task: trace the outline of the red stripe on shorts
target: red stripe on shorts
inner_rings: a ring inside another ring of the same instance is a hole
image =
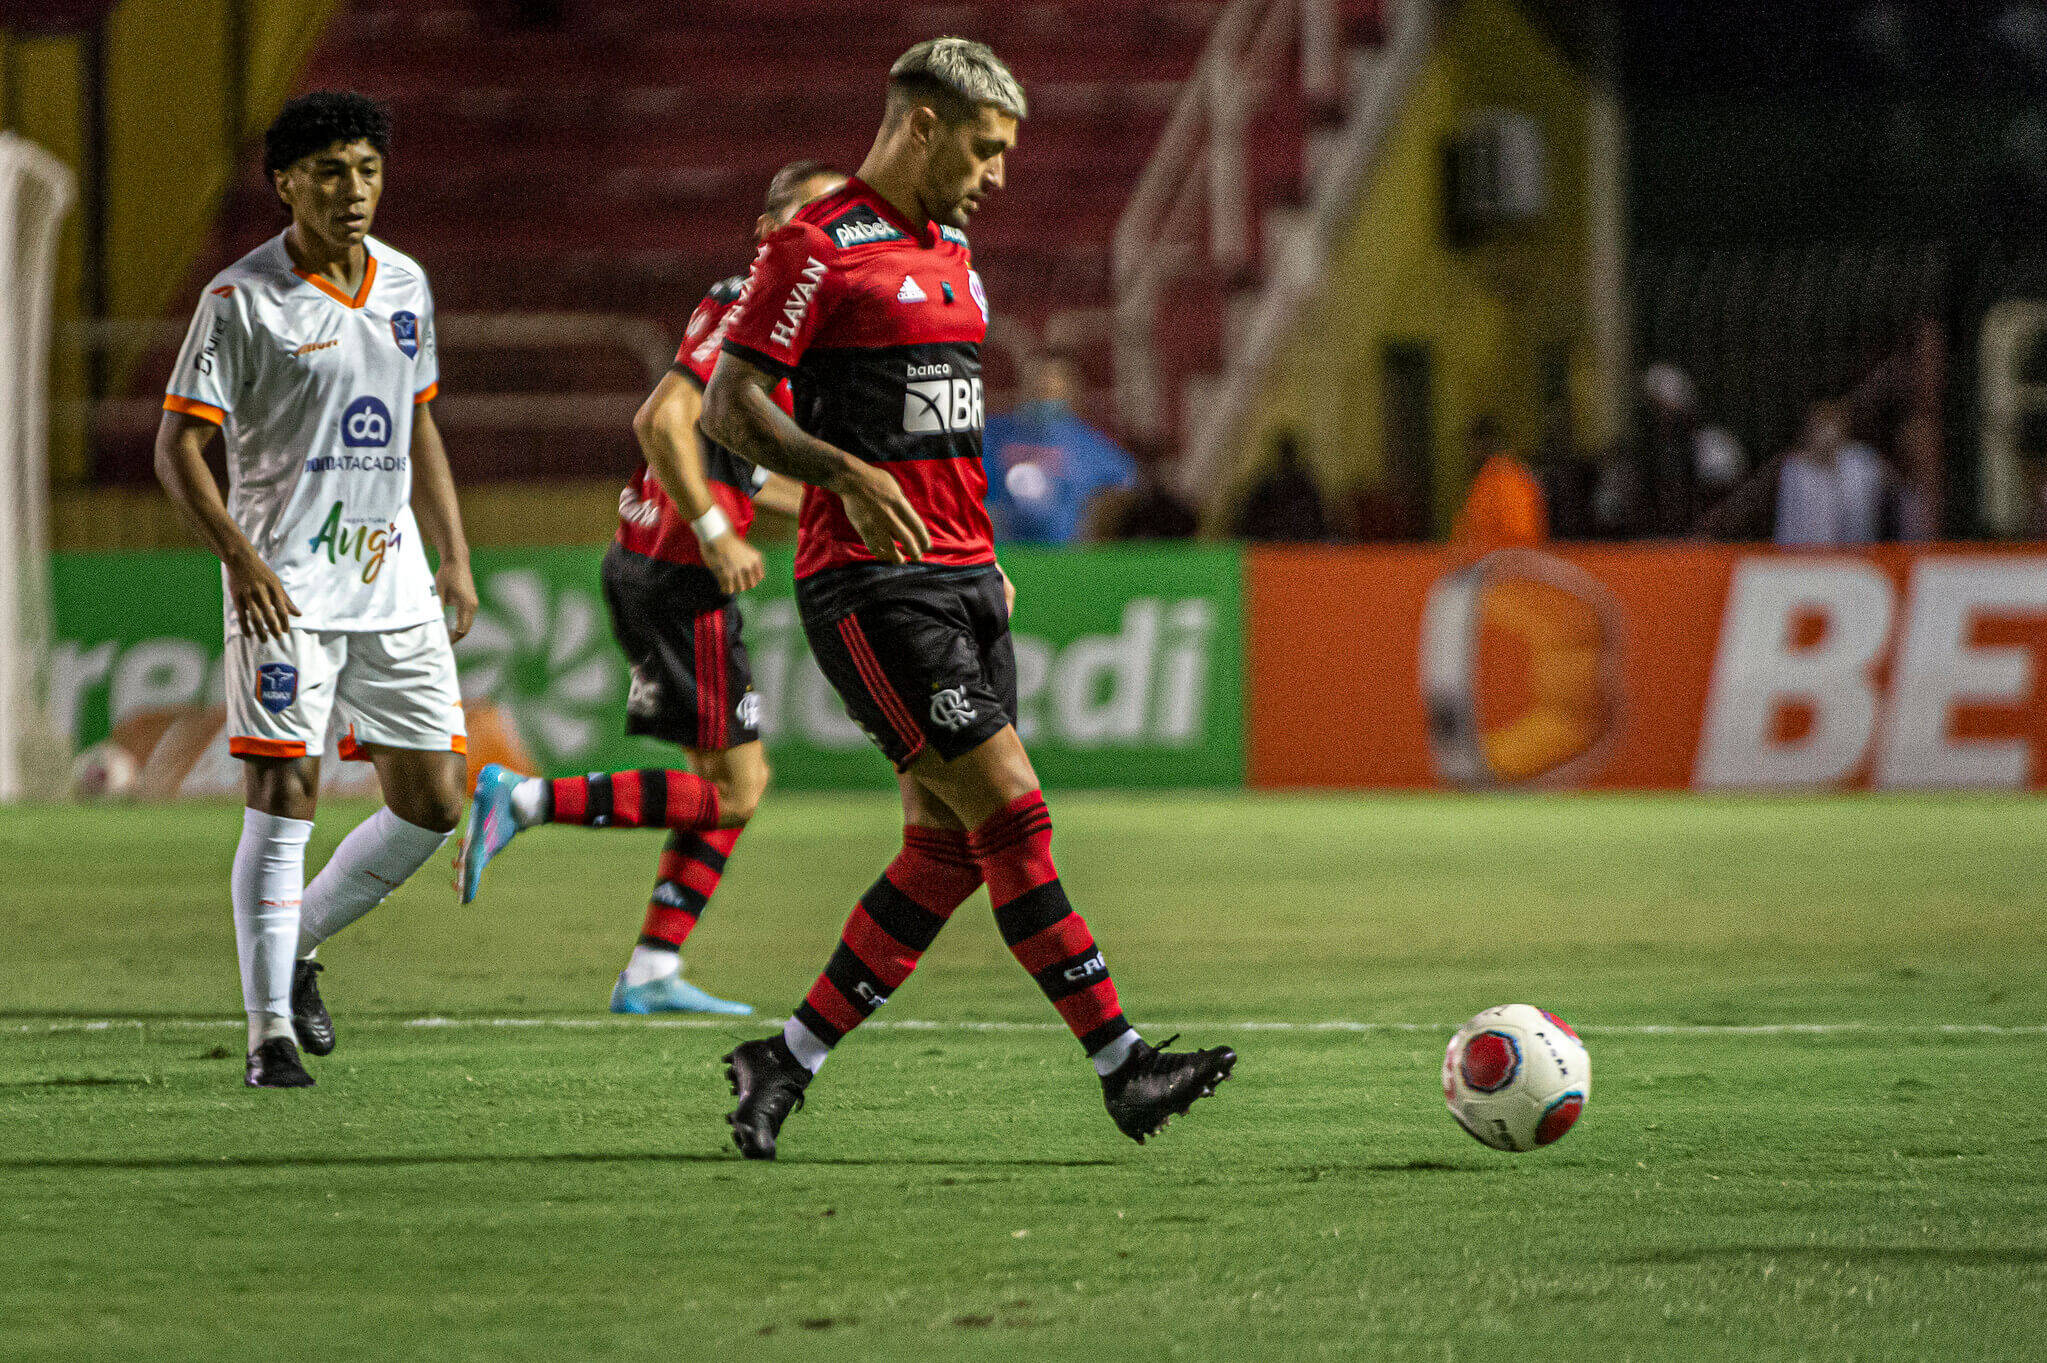
[[[712,693],[714,700],[711,734],[705,745],[709,748],[724,749],[729,745],[728,720],[728,690],[726,666],[726,620],[721,608],[710,616],[713,622],[711,656],[707,661],[710,675],[713,679]]]
[[[838,629],[869,692],[907,749],[903,761],[907,761],[924,747],[924,737],[888,680],[854,616],[847,616],[839,622]]]

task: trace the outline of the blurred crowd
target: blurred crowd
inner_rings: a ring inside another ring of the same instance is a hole
[[[1942,533],[1938,402],[1915,401],[1903,362],[1880,364],[1850,387],[1811,396],[1782,446],[1756,454],[1702,406],[1694,379],[1676,364],[1658,361],[1641,372],[1630,432],[1618,447],[1595,459],[1563,447],[1528,453],[1513,448],[1495,416],[1481,416],[1464,435],[1463,467],[1470,475],[1451,530],[1452,542],[1481,549],[1562,540],[1768,541],[1787,546],[1842,546],[1934,540]],[[1075,412],[1076,372],[1067,360],[1050,355],[1028,369],[1017,406],[989,420],[984,447],[991,514],[1001,540],[1047,544],[1193,536],[1202,528],[1199,512],[1173,492],[1157,461],[1138,460]],[[1427,541],[1434,536],[1420,498],[1371,487],[1332,499],[1304,457],[1297,436],[1283,429],[1220,529],[1244,540],[1287,543]],[[2039,502],[2036,532],[2047,532],[2047,472]]]

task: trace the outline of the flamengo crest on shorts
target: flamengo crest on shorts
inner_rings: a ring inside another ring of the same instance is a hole
[[[954,687],[937,692],[934,696],[930,708],[930,716],[933,723],[955,732],[970,724],[978,717],[976,710],[966,696],[965,687]]]
[[[281,713],[292,705],[297,696],[298,686],[298,671],[294,665],[283,663],[265,663],[258,666],[258,699],[263,707],[273,713]]]

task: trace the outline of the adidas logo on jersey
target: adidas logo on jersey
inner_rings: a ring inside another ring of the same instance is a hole
[[[895,299],[900,303],[916,303],[926,301],[928,296],[917,284],[913,277],[906,275],[903,280]]]

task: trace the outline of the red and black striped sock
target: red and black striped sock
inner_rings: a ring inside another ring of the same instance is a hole
[[[719,798],[716,785],[692,773],[678,770],[648,769],[554,779],[549,782],[550,803],[547,821],[592,827],[649,828],[664,827],[681,830],[715,830],[720,820]]]
[[[1013,954],[1040,986],[1099,1069],[1120,1063],[1137,1036],[1123,1013],[1105,961],[1084,919],[1072,910],[1051,857],[1052,821],[1039,790],[1018,798],[970,834],[970,844],[989,888],[997,925]]]
[[[907,977],[958,906],[980,886],[982,875],[964,832],[906,825],[902,849],[848,917],[839,943],[825,969],[785,1027],[784,1038],[793,1054],[814,1072],[832,1047],[874,1012]]]
[[[677,829],[670,834],[660,858],[656,884],[646,913],[639,945],[678,952],[697,923],[709,899],[714,894],[742,828],[698,832]]]

